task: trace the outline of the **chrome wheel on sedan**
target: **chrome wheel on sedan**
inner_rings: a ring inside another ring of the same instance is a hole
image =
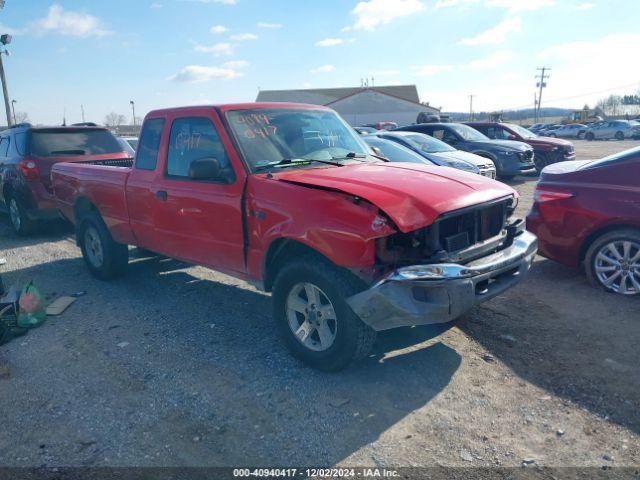
[[[629,240],[615,240],[601,246],[595,257],[594,267],[597,280],[601,285],[610,290],[623,295],[635,295],[640,293],[640,242]]]
[[[319,352],[329,349],[335,342],[337,330],[337,319],[335,310],[333,305],[325,293],[318,287],[311,283],[305,282],[294,285],[289,294],[286,301],[286,313],[289,327],[294,334],[297,340],[310,350]]]

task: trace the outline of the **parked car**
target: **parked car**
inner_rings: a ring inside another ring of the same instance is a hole
[[[575,159],[575,150],[574,146],[571,142],[554,138],[539,136],[526,129],[515,124],[505,123],[479,122],[470,122],[466,124],[479,131],[491,139],[508,140],[516,140],[530,145],[534,151],[534,161],[536,169],[539,173],[546,166],[553,163]]]
[[[572,138],[579,139],[583,137],[588,127],[583,124],[568,124],[560,127],[552,130],[546,135],[550,137],[565,138]]]
[[[124,137],[119,137],[121,138],[127,142],[132,148],[135,151],[137,147],[138,143],[138,137],[132,136],[122,136]]]
[[[364,126],[374,128],[377,130],[390,130],[394,129],[398,127],[398,124],[394,122],[388,121],[381,121],[383,122],[379,122],[372,124],[368,124]]]
[[[640,293],[640,192],[640,146],[600,160],[566,162],[548,167],[544,169],[534,193],[534,205],[527,218],[527,229],[539,236],[540,254],[574,268],[583,266],[591,283],[619,294],[636,295]]]
[[[430,163],[441,166],[445,166],[485,176],[494,179],[496,178],[496,167],[490,159],[459,150],[435,138],[425,134],[413,132],[395,131],[377,135],[381,138],[394,142],[410,149]]]
[[[123,137],[116,137],[123,150],[127,152],[132,159],[135,155],[135,150],[127,140]]]
[[[52,176],[57,203],[63,215],[77,226],[78,243],[90,272],[100,279],[112,279],[126,270],[129,243],[187,262],[221,270],[273,293],[274,315],[279,329],[293,354],[311,366],[324,370],[337,370],[368,354],[378,331],[409,325],[449,323],[476,305],[517,284],[527,274],[536,251],[536,236],[524,230],[523,222],[511,218],[518,194],[507,185],[466,172],[417,164],[395,164],[375,159],[362,139],[330,108],[310,105],[262,103],[178,108],[154,111],[146,115],[133,167],[61,163],[54,166]]]
[[[509,179],[516,175],[535,171],[533,147],[521,142],[505,140],[492,140],[476,130],[466,125],[457,123],[432,123],[412,125],[398,128],[394,131],[410,131],[427,134],[444,142],[459,150],[467,151],[488,159],[492,160],[497,170],[497,176],[504,179]]]
[[[549,133],[563,126],[562,124],[547,124],[541,128],[535,133],[542,136],[547,136],[548,134]]]
[[[621,140],[635,138],[640,138],[640,122],[624,120],[614,120],[601,122],[589,128],[585,134],[585,139],[589,140],[602,139],[612,139]]]
[[[363,136],[369,135],[373,135],[379,132],[381,130],[376,129],[375,127],[365,126],[357,126],[359,127],[354,127],[355,131],[359,134]]]
[[[123,159],[129,157],[114,135],[104,128],[88,126],[54,127],[34,127],[29,124],[18,124],[0,132],[0,207],[8,211],[12,227],[20,235],[28,235],[36,225],[38,220],[59,218],[51,187],[50,172],[52,165],[58,162],[83,162],[101,159]]]
[[[436,167],[436,164],[406,147],[400,144],[380,137],[376,135],[367,135],[363,140],[373,150],[376,155],[380,155],[392,162],[405,162],[431,165]]]

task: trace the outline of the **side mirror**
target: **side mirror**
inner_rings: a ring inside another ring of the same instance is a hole
[[[191,162],[188,173],[190,178],[194,180],[228,181],[220,164],[216,158],[203,158]]]

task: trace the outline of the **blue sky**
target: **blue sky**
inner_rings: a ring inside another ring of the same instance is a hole
[[[66,107],[68,121],[80,121],[80,104],[84,105],[87,119],[101,122],[109,111],[130,116],[129,100],[135,100],[139,117],[154,108],[192,104],[253,101],[259,89],[358,86],[361,78],[375,76],[375,84],[418,84],[421,99],[449,111],[467,111],[469,94],[475,94],[474,105],[479,110],[525,107],[533,103],[536,66],[552,66],[551,77],[543,99],[543,105],[577,107],[612,93],[631,93],[640,89],[640,62],[636,62],[640,45],[640,0],[633,0],[263,0],[8,0],[0,15],[0,30],[14,34],[10,57],[4,57],[11,99],[17,99],[16,110],[27,112],[33,123],[59,123]]]

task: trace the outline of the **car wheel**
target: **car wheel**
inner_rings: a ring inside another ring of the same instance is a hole
[[[589,141],[593,141],[595,138],[594,134],[591,132],[587,132],[585,135],[585,139]]]
[[[347,304],[346,299],[364,289],[364,284],[350,274],[335,267],[323,259],[310,255],[286,264],[279,272],[274,283],[273,294],[274,317],[284,341],[293,355],[311,367],[324,371],[339,371],[354,361],[364,358],[370,352],[376,337],[376,332],[360,320]]]
[[[21,201],[12,196],[9,196],[8,201],[9,218],[13,229],[18,236],[25,236],[31,233],[35,227],[35,223],[31,220],[28,217],[26,209]]]
[[[534,160],[535,167],[537,172],[539,173],[547,166],[552,163],[550,154],[546,152],[542,152],[540,153],[536,153]]]
[[[82,218],[78,234],[79,244],[85,261],[91,273],[97,278],[103,280],[108,280],[116,278],[125,273],[128,262],[128,247],[114,241],[108,229],[100,216],[96,213],[92,213]]]
[[[624,140],[624,133],[622,131],[618,131],[617,133],[616,131],[615,138],[617,140]]]
[[[623,229],[607,233],[596,239],[587,251],[585,258],[585,268],[589,282],[593,285],[621,295],[636,295],[640,293],[640,231]]]

